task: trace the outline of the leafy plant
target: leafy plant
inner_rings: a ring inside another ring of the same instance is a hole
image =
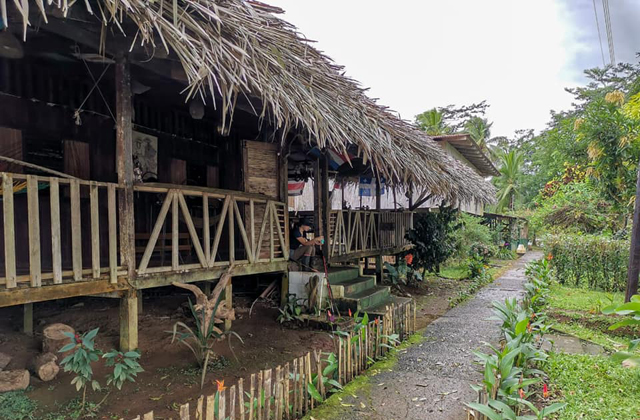
[[[504,246],[499,248],[495,255],[497,259],[504,260],[514,260],[516,257],[516,253],[507,247]]]
[[[455,243],[452,234],[460,226],[456,222],[458,211],[454,208],[441,205],[437,211],[420,214],[414,221],[414,228],[408,231],[406,238],[414,245],[412,266],[420,270],[432,272],[438,270],[439,266],[452,256],[455,250]]]
[[[384,262],[384,266],[388,273],[388,277],[394,285],[398,285],[400,283],[405,284],[413,284],[417,282],[423,281],[423,277],[421,273],[413,268],[408,263],[406,258],[399,258],[396,267],[388,262]]]
[[[14,391],[10,392],[0,393],[0,418],[7,420],[22,420],[26,419],[30,420],[34,419],[34,412],[38,405],[22,391]]]
[[[501,321],[501,327],[503,338],[499,347],[486,344],[491,349],[491,353],[474,352],[480,363],[484,367],[483,384],[473,387],[477,392],[486,394],[487,404],[471,403],[466,405],[492,420],[497,419],[511,419],[516,420],[543,419],[564,408],[565,404],[556,403],[540,410],[526,399],[532,392],[531,386],[540,382],[544,373],[536,367],[547,360],[547,354],[540,348],[541,338],[549,329],[546,316],[542,313],[535,311],[542,308],[549,288],[550,272],[548,261],[542,260],[528,265],[526,269],[528,280],[525,286],[526,296],[522,304],[514,298],[501,302],[493,302],[494,319]],[[528,410],[529,414],[522,414]]]
[[[609,330],[615,330],[622,327],[640,325],[640,295],[632,296],[631,301],[620,305],[613,305],[609,306],[603,310],[603,313],[608,315],[615,314],[623,316],[627,316],[627,318],[614,324],[609,327]],[[612,356],[614,360],[622,362],[625,367],[636,367],[640,366],[640,355],[635,351],[640,344],[640,338],[630,341],[628,348],[626,352],[617,352]]]
[[[135,382],[135,378],[137,374],[144,371],[138,361],[141,355],[136,351],[122,352],[113,350],[101,356],[106,360],[106,366],[113,367],[113,371],[107,376],[107,385],[114,384],[118,390],[120,390],[125,381]]]
[[[75,374],[71,382],[75,386],[77,391],[82,390],[82,398],[80,406],[74,413],[74,417],[79,417],[86,412],[95,413],[99,407],[107,398],[109,393],[97,404],[87,404],[86,395],[87,386],[91,385],[93,391],[101,390],[100,383],[94,379],[92,364],[99,360],[101,355],[106,361],[106,366],[114,368],[107,376],[107,385],[113,384],[120,390],[125,381],[135,382],[135,376],[143,370],[138,361],[141,353],[134,351],[124,353],[114,350],[104,353],[95,347],[95,339],[99,331],[99,327],[83,334],[64,332],[64,335],[70,339],[70,343],[61,348],[58,352],[63,353],[71,352],[60,363],[65,372],[71,372]]]
[[[283,308],[278,308],[280,314],[276,319],[281,323],[286,322],[297,321],[302,321],[301,315],[303,307],[298,303],[306,301],[303,299],[297,298],[297,295],[293,294],[288,294],[287,298],[287,302]]]
[[[222,300],[219,295],[212,309],[209,313],[204,309],[197,310],[189,299],[189,304],[190,312],[196,328],[192,328],[183,322],[179,321],[174,324],[172,332],[172,343],[176,340],[190,349],[194,355],[198,363],[202,370],[201,383],[201,390],[204,386],[204,383],[208,366],[209,358],[214,354],[213,349],[214,344],[229,335],[235,335],[242,343],[242,340],[238,334],[232,331],[223,331],[215,325],[222,322],[215,317]]]
[[[452,232],[452,236],[455,246],[455,251],[453,258],[461,260],[466,259],[471,253],[471,249],[472,245],[477,243],[484,244],[489,244],[494,243],[493,233],[490,227],[484,223],[482,218],[466,213],[459,213],[457,220],[459,228]]]
[[[592,290],[615,291],[624,291],[626,287],[626,280],[629,257],[629,241],[616,240],[602,236],[588,235],[565,235],[549,237],[546,244],[546,250],[558,281],[562,285],[571,285],[577,287],[585,287]]]
[[[476,257],[481,259],[484,264],[488,264],[490,258],[494,255],[494,251],[490,246],[483,243],[475,243],[471,246],[469,254],[472,258]]]
[[[60,349],[59,353],[73,352],[64,358],[60,363],[65,372],[73,372],[75,375],[70,384],[75,385],[77,391],[83,390],[82,403],[83,408],[86,400],[86,388],[89,383],[94,391],[100,390],[100,385],[98,381],[93,379],[93,372],[92,363],[96,362],[100,357],[100,351],[95,348],[95,338],[99,330],[99,327],[81,335],[77,333],[65,332],[63,334],[70,338],[71,342]]]

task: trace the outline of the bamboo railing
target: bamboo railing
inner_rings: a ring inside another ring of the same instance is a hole
[[[118,189],[117,184],[52,177],[6,173],[2,173],[2,192],[4,251],[4,277],[0,279],[0,283],[9,289],[24,285],[37,288],[47,284],[59,284],[69,281],[108,279],[115,284],[122,269],[118,264],[118,232],[116,202],[116,193]],[[62,255],[62,238],[70,243],[70,255]],[[71,270],[63,270],[63,263],[69,261]],[[80,203],[88,197],[89,204],[83,208]],[[82,264],[89,250],[90,262]],[[20,268],[24,272],[27,264],[29,274],[19,274]],[[107,235],[108,241],[101,241],[101,235]],[[42,229],[46,223],[49,227],[48,232]],[[28,258],[19,258],[27,253]],[[47,256],[45,266],[43,255]],[[40,203],[48,199],[48,204]],[[107,229],[101,228],[106,223]],[[28,251],[20,252],[26,247]],[[18,267],[17,262],[24,266]]]
[[[310,383],[323,400],[330,394],[321,381],[322,373],[326,363],[320,351],[307,353],[273,369],[267,369],[251,375],[246,383],[243,377],[236,384],[211,395],[200,395],[194,404],[184,404],[179,407],[178,418],[182,420],[291,420],[300,418],[320,404],[310,391]],[[382,358],[399,342],[406,339],[416,332],[416,307],[414,301],[400,306],[393,305],[386,308],[385,315],[364,325],[357,331],[334,336],[334,345],[338,368],[337,381],[341,385],[345,385],[364,372],[373,361]],[[160,419],[152,411],[132,420],[149,420]]]
[[[329,253],[331,258],[353,255],[368,252],[375,253],[387,250],[395,250],[410,245],[409,241],[405,239],[406,232],[413,227],[413,212],[401,212],[386,210],[332,210],[329,215]]]
[[[286,204],[252,194],[193,187],[138,184],[133,189],[138,193],[151,193],[159,196],[162,203],[150,234],[142,248],[144,251],[136,269],[139,275],[228,266],[232,264],[252,264],[262,262],[287,261],[289,252],[288,237],[288,216]],[[158,247],[158,239],[169,240],[170,246],[161,246],[162,251],[167,247],[170,251],[170,264],[164,264],[162,258],[151,267],[152,258]],[[189,245],[186,250],[181,245],[180,222],[187,226]],[[195,257],[191,263],[185,254],[195,250]],[[196,206],[200,216],[197,220],[192,213]],[[162,231],[167,229],[171,233],[162,235]],[[168,218],[171,212],[170,224]]]

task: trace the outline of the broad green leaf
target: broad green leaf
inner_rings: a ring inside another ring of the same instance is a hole
[[[503,402],[502,401],[494,400],[490,400],[488,405],[498,410],[502,413],[503,418],[506,420],[516,420],[516,415],[510,407]]]
[[[567,404],[565,403],[554,403],[549,406],[542,409],[540,413],[543,418],[549,415],[565,408]]]
[[[517,323],[515,329],[515,334],[517,335],[521,335],[525,333],[528,325],[529,324],[529,320],[528,316]]]
[[[317,390],[313,383],[308,383],[307,386],[308,391],[311,396],[317,401],[319,402],[323,402],[323,398],[322,397]]]
[[[489,407],[489,406],[477,403],[467,403],[466,405],[476,411],[486,416],[491,420],[503,420],[502,416]]]

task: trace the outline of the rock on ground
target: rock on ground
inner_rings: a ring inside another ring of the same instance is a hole
[[[15,370],[11,371],[0,371],[0,392],[5,392],[21,390],[25,390],[29,386],[30,380],[30,376],[28,370]]]

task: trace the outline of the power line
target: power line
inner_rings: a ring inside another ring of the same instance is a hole
[[[605,24],[608,44],[610,59],[610,64],[614,66],[616,62],[615,59],[615,53],[614,48],[613,35],[611,25],[610,15],[609,8],[609,4],[608,0],[602,0],[605,20]]]
[[[604,68],[606,65],[603,48],[601,33],[600,29],[598,16],[596,7],[596,3],[595,0],[593,0],[593,5],[595,18],[597,29],[602,60],[603,66]]]

